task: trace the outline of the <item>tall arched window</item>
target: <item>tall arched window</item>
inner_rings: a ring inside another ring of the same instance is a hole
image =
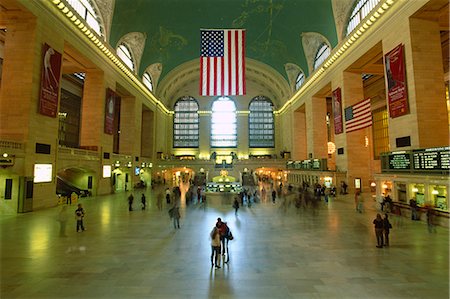
[[[324,62],[326,58],[330,55],[331,51],[330,47],[325,43],[322,43],[318,49],[318,50],[315,56],[314,61],[313,69],[315,70]]]
[[[145,72],[143,76],[143,82],[146,87],[151,91],[153,91],[153,85],[151,77],[149,73],[147,72]]]
[[[101,22],[99,16],[90,0],[67,0],[67,3],[70,4],[81,17],[86,20],[87,24],[100,36],[104,36],[102,29]]]
[[[175,104],[174,111],[174,128],[173,141],[174,147],[183,148],[199,148],[199,122],[198,109],[199,107],[197,101],[191,97],[187,96],[178,100]]]
[[[117,50],[117,54],[122,61],[133,71],[135,70],[135,67],[133,58],[131,52],[128,47],[125,43],[121,43],[118,47]]]
[[[237,147],[237,128],[236,107],[235,103],[227,97],[221,97],[213,102],[212,106],[211,129],[211,147]]]
[[[298,90],[303,84],[305,80],[305,74],[302,72],[300,72],[297,77],[296,80],[295,86],[295,90]]]
[[[256,148],[254,147],[261,148],[274,147],[274,125],[273,108],[273,104],[271,100],[263,96],[258,96],[253,99],[250,103],[249,108],[250,112],[249,117],[249,147]]]
[[[361,22],[372,10],[375,7],[379,4],[380,0],[356,0],[354,8],[349,18],[346,30],[346,36],[350,34]]]

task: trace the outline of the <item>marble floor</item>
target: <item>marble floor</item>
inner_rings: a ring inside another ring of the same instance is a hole
[[[86,232],[75,232],[74,205],[69,207],[70,214],[66,237],[59,237],[59,224],[56,219],[60,207],[12,216],[1,216],[1,298],[249,298],[449,298],[449,229],[440,227],[430,235],[424,222],[413,222],[405,217],[401,222],[392,218],[391,247],[377,249],[372,222],[376,213],[373,202],[366,201],[364,214],[355,213],[351,196],[338,198],[321,207],[316,216],[309,210],[297,212],[295,206],[284,210],[281,204],[263,203],[255,204],[250,208],[241,208],[237,217],[230,206],[209,205],[204,209],[198,205],[182,206],[181,229],[174,229],[169,219],[166,204],[161,212],[156,208],[154,191],[146,190],[149,207],[143,212],[137,203],[142,192],[135,192],[135,211],[129,212],[125,193],[81,199],[86,212],[85,222]],[[218,216],[227,222],[236,238],[229,243],[230,261],[219,269],[211,268],[209,234]]]

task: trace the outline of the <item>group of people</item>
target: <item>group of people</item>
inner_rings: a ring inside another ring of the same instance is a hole
[[[210,233],[211,243],[211,267],[215,267],[217,269],[221,268],[221,260],[223,256],[223,263],[228,263],[229,261],[228,241],[234,238],[226,222],[223,222],[219,217],[215,225]],[[226,255],[226,261],[225,258],[225,253]]]
[[[383,219],[379,213],[377,213],[376,217],[373,221],[377,243],[377,248],[383,248],[383,246],[388,247],[389,245],[389,237],[390,229],[392,229],[392,226],[388,218],[388,214],[386,213]]]

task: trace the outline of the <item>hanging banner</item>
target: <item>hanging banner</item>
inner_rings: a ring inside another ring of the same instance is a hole
[[[116,99],[118,96],[114,91],[108,88],[106,91],[105,110],[105,116],[104,131],[106,134],[113,135],[114,129],[114,117],[115,103]]]
[[[62,59],[62,55],[58,52],[45,43],[43,46],[42,57],[43,62],[42,66],[41,79],[40,95],[39,100],[39,112],[40,114],[52,117],[56,117],[58,112],[58,99],[60,79]]]
[[[403,45],[399,45],[391,51],[385,55],[385,73],[387,84],[387,94],[389,109],[389,114],[391,118],[393,118],[407,114],[408,114],[408,100],[407,96],[406,73],[404,58],[404,49]]]
[[[332,92],[333,105],[333,109],[334,125],[335,135],[340,134],[343,132],[343,128],[342,107],[341,90],[342,89],[338,88]]]

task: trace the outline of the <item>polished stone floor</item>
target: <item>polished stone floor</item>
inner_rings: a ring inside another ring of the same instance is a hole
[[[436,233],[429,233],[424,222],[413,222],[406,218],[399,221],[392,218],[391,247],[376,249],[372,221],[376,213],[373,202],[367,201],[364,214],[355,213],[351,196],[338,198],[327,205],[322,204],[316,216],[311,210],[297,211],[294,206],[284,209],[279,201],[276,205],[263,202],[248,208],[241,208],[237,217],[230,206],[209,205],[204,209],[198,205],[182,206],[181,229],[175,230],[169,219],[165,203],[162,211],[157,210],[155,193],[147,189],[148,210],[140,211],[140,191],[135,192],[135,211],[128,212],[127,193],[81,199],[86,211],[85,223],[86,231],[81,233],[75,231],[74,205],[69,207],[70,214],[66,238],[58,237],[59,225],[56,219],[60,207],[14,216],[1,216],[1,298],[404,298],[449,298],[449,229],[438,227]],[[211,269],[209,233],[218,216],[227,221],[235,237],[229,244],[230,261],[219,269]]]

